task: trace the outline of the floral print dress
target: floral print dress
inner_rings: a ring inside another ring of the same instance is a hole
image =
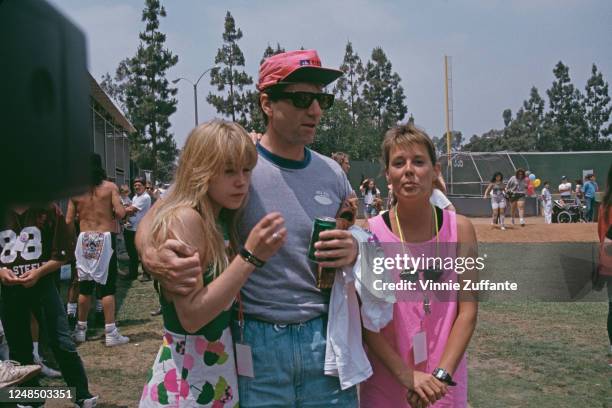
[[[143,408],[156,407],[210,407],[214,408],[239,407],[237,377],[232,337],[229,326],[231,315],[230,309],[223,312],[195,334],[189,334],[182,328],[173,305],[160,296],[164,321],[163,343],[158,353],[143,390],[139,406]],[[211,274],[207,272],[205,279],[212,281]]]

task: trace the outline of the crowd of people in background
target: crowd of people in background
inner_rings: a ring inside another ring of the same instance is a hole
[[[121,335],[115,322],[116,306],[115,293],[118,274],[117,253],[117,236],[129,228],[134,234],[137,224],[160,193],[152,188],[145,192],[145,179],[135,178],[133,184],[135,194],[130,198],[131,191],[127,185],[118,186],[107,179],[99,155],[92,154],[90,160],[90,187],[84,194],[70,198],[65,202],[46,205],[17,206],[1,219],[2,251],[0,257],[0,279],[2,283],[2,322],[0,329],[0,388],[17,384],[21,386],[39,386],[39,374],[48,377],[63,377],[68,386],[75,387],[77,405],[81,407],[94,407],[98,399],[89,392],[86,371],[75,345],[87,340],[89,310],[94,299],[96,311],[104,322],[106,347],[125,345],[130,339]],[[59,295],[60,267],[65,261],[70,281],[65,308]],[[46,349],[51,352],[59,370],[49,367],[41,355],[39,337],[44,337]],[[43,406],[43,403],[28,403],[25,407]],[[138,260],[138,253],[133,251],[134,259]]]
[[[537,198],[540,204],[545,223],[549,224],[553,222],[553,208],[556,204],[560,209],[573,208],[579,208],[578,212],[584,222],[593,222],[596,203],[596,194],[599,190],[595,174],[590,173],[585,176],[584,180],[576,179],[574,190],[566,176],[562,176],[557,192],[560,200],[554,200],[549,181],[541,182],[541,193],[537,194],[539,179],[536,184],[529,178],[530,172],[519,167],[511,178],[505,184],[502,172],[495,172],[484,191],[483,198],[490,199],[492,212],[492,226],[499,225],[501,230],[506,230],[505,218],[507,203],[510,202],[510,210],[511,222],[515,225],[515,217],[518,213],[520,226],[525,226],[525,200],[528,196]]]
[[[89,191],[69,199],[65,216],[56,204],[43,207],[15,206],[2,221],[0,264],[4,331],[11,361],[0,362],[0,387],[15,384],[37,386],[42,365],[34,321],[41,322],[65,383],[75,388],[79,407],[94,407],[98,398],[90,393],[86,369],[75,346],[88,340],[88,316],[94,297],[104,317],[105,345],[112,348],[129,342],[116,325],[117,237],[121,236],[129,259],[125,280],[146,282],[155,279],[163,323],[163,340],[141,394],[139,407],[161,407],[169,401],[184,406],[288,406],[307,399],[315,406],[410,407],[442,406],[467,407],[468,377],[465,352],[476,327],[478,304],[472,290],[458,290],[451,299],[439,303],[424,292],[423,299],[386,303],[353,284],[363,272],[358,259],[361,243],[400,243],[402,253],[435,251],[437,257],[477,257],[476,233],[470,219],[458,214],[449,198],[431,138],[411,123],[390,128],[380,148],[389,192],[386,205],[373,177],[364,179],[359,186],[367,229],[356,228],[355,193],[348,180],[350,156],[338,151],[330,159],[306,147],[314,141],[316,126],[335,98],[322,89],[342,75],[341,71],[323,68],[315,50],[299,50],[274,55],[261,64],[258,85],[260,106],[268,128],[255,141],[239,124],[216,120],[199,125],[190,133],[180,156],[173,186],[167,193],[139,176],[121,187],[107,180],[98,155],[91,156]],[[502,172],[494,173],[483,194],[491,202],[492,222],[505,230],[505,211],[509,203],[511,222],[525,226],[525,198],[537,194],[528,172],[520,167],[505,183]],[[575,186],[575,199],[585,201],[587,219],[592,220],[598,187],[593,173]],[[73,278],[65,309],[60,298],[54,272],[72,259]],[[601,241],[610,240],[610,173],[608,191],[599,212]],[[477,277],[448,270],[415,271],[417,280],[434,273],[437,280],[460,281]],[[320,232],[318,241],[310,242],[314,222],[339,218],[348,222]],[[550,222],[553,202],[549,182],[543,182],[541,196],[546,222]],[[558,189],[562,203],[572,200],[572,186],[564,175]],[[324,274],[337,271],[334,283],[335,293],[321,284]],[[612,353],[612,289],[610,295],[609,333]],[[338,214],[349,207],[350,218]],[[417,357],[417,348],[426,354]]]

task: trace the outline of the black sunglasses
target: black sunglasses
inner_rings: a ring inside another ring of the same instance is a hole
[[[333,105],[334,99],[334,94],[318,93],[299,91],[291,92],[276,91],[268,93],[272,100],[287,99],[291,101],[293,105],[297,108],[305,109],[309,108],[314,100],[317,100],[321,109],[328,109]]]

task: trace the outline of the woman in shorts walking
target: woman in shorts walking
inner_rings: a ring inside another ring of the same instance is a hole
[[[499,222],[501,230],[506,230],[504,223],[506,203],[505,194],[505,189],[503,181],[503,174],[498,171],[493,176],[484,194],[483,198],[491,197],[492,217],[492,226]]]

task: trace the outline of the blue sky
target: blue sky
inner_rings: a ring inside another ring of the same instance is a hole
[[[194,80],[206,69],[214,64],[214,57],[221,44],[225,13],[229,10],[245,35],[239,44],[246,58],[246,70],[256,81],[258,64],[266,45],[280,43],[285,49],[316,48],[326,66],[339,67],[347,40],[352,41],[355,50],[365,63],[374,47],[381,45],[402,79],[409,113],[413,113],[417,124],[427,130],[432,137],[444,133],[444,101],[443,56],[452,55],[453,79],[454,129],[462,131],[465,137],[503,126],[502,112],[506,107],[516,111],[528,96],[531,86],[535,85],[543,97],[553,80],[552,68],[560,60],[569,66],[572,82],[583,91],[593,62],[602,71],[606,81],[612,82],[612,0],[437,0],[423,1],[313,0],[306,2],[271,0],[267,1],[237,0],[216,1],[192,0],[165,0],[167,16],[161,23],[161,30],[167,34],[167,45],[179,58],[179,62],[168,74],[169,79],[184,77]],[[49,0],[84,30],[88,39],[89,69],[97,80],[106,72],[113,73],[120,59],[133,55],[138,44],[138,33],[144,26],[140,19],[144,0]],[[171,118],[172,130],[180,148],[193,125],[193,88],[185,82],[180,82],[177,111]],[[199,119],[203,121],[218,116],[205,99],[211,88],[206,76],[198,86]]]

